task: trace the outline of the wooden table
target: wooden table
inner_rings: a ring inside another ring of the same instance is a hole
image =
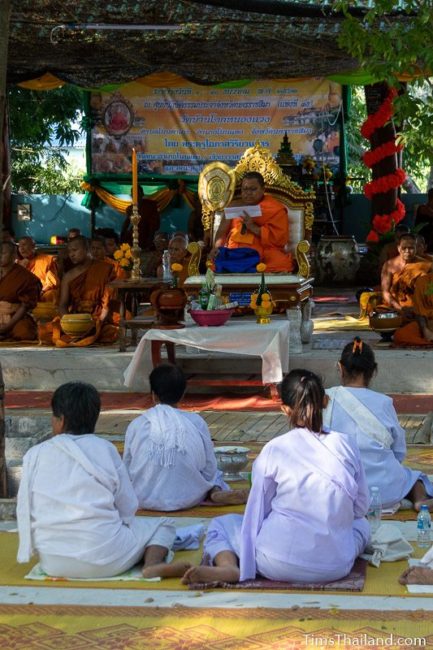
[[[119,351],[126,351],[126,330],[131,324],[131,333],[132,343],[136,345],[137,341],[137,328],[133,327],[134,321],[127,321],[125,317],[128,303],[128,308],[132,315],[132,320],[137,316],[138,308],[140,301],[145,302],[149,302],[152,291],[157,288],[169,286],[169,284],[156,277],[144,277],[137,279],[119,279],[109,283],[109,286],[117,291],[120,303],[119,345]]]

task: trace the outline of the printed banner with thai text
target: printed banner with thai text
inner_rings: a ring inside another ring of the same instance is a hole
[[[177,77],[178,82],[168,87],[153,87],[141,81],[128,84],[113,93],[92,92],[90,100],[91,114],[93,121],[91,154],[91,173],[118,174],[131,172],[131,149],[136,148],[140,174],[199,174],[205,164],[216,160],[235,165],[245,150],[258,142],[270,149],[276,156],[286,133],[297,163],[309,155],[335,169],[339,162],[339,130],[338,119],[341,109],[341,85],[323,78],[287,81],[259,80],[248,82],[239,87],[200,86]]]

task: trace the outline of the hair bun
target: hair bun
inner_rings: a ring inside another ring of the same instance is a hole
[[[363,350],[363,341],[359,338],[361,337],[355,337],[353,344],[352,351],[353,354],[357,354],[361,355]]]

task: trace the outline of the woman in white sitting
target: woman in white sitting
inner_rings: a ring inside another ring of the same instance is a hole
[[[134,517],[138,503],[125,467],[115,447],[109,442],[95,435],[94,431],[100,410],[100,396],[93,386],[80,382],[70,382],[59,387],[52,396],[52,414],[53,437],[29,450],[24,457],[22,478],[18,494],[17,515],[19,538],[18,562],[28,562],[36,550],[43,571],[52,576],[75,578],[103,578],[120,574],[143,560],[143,577],[176,575],[176,565],[165,565],[165,560],[177,533],[171,519]],[[186,570],[183,564],[179,576]]]
[[[161,364],[152,371],[149,377],[151,392],[156,405],[144,412],[128,426],[125,438],[124,460],[139,502],[140,507],[153,510],[172,511],[192,507],[207,498],[217,504],[238,504],[247,502],[248,490],[239,490],[231,491],[222,478],[222,473],[217,468],[216,458],[208,427],[204,419],[197,414],[178,410],[177,405],[183,396],[186,388],[186,379],[181,369],[171,364]]]
[[[405,432],[399,423],[392,399],[387,396],[369,389],[369,385],[377,369],[374,354],[370,347],[357,336],[353,341],[345,346],[338,364],[341,376],[342,386],[330,388],[326,391],[330,399],[328,406],[324,413],[324,424],[331,428],[354,436],[358,444],[369,487],[376,486],[380,489],[382,504],[385,508],[393,506],[405,498],[411,501],[416,510],[420,510],[422,504],[433,506],[433,486],[425,474],[402,465],[406,452]]]

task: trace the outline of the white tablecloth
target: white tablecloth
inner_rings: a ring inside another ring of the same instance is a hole
[[[204,350],[262,357],[262,380],[264,384],[277,383],[282,381],[283,373],[288,371],[290,322],[286,320],[273,320],[267,325],[260,325],[251,321],[236,322],[230,320],[226,325],[219,327],[200,327],[196,325],[188,325],[182,329],[167,330],[159,329],[151,329],[146,332],[140,341],[131,361],[124,374],[124,385],[139,389],[148,386],[147,378],[152,368],[150,340],[167,341]]]

